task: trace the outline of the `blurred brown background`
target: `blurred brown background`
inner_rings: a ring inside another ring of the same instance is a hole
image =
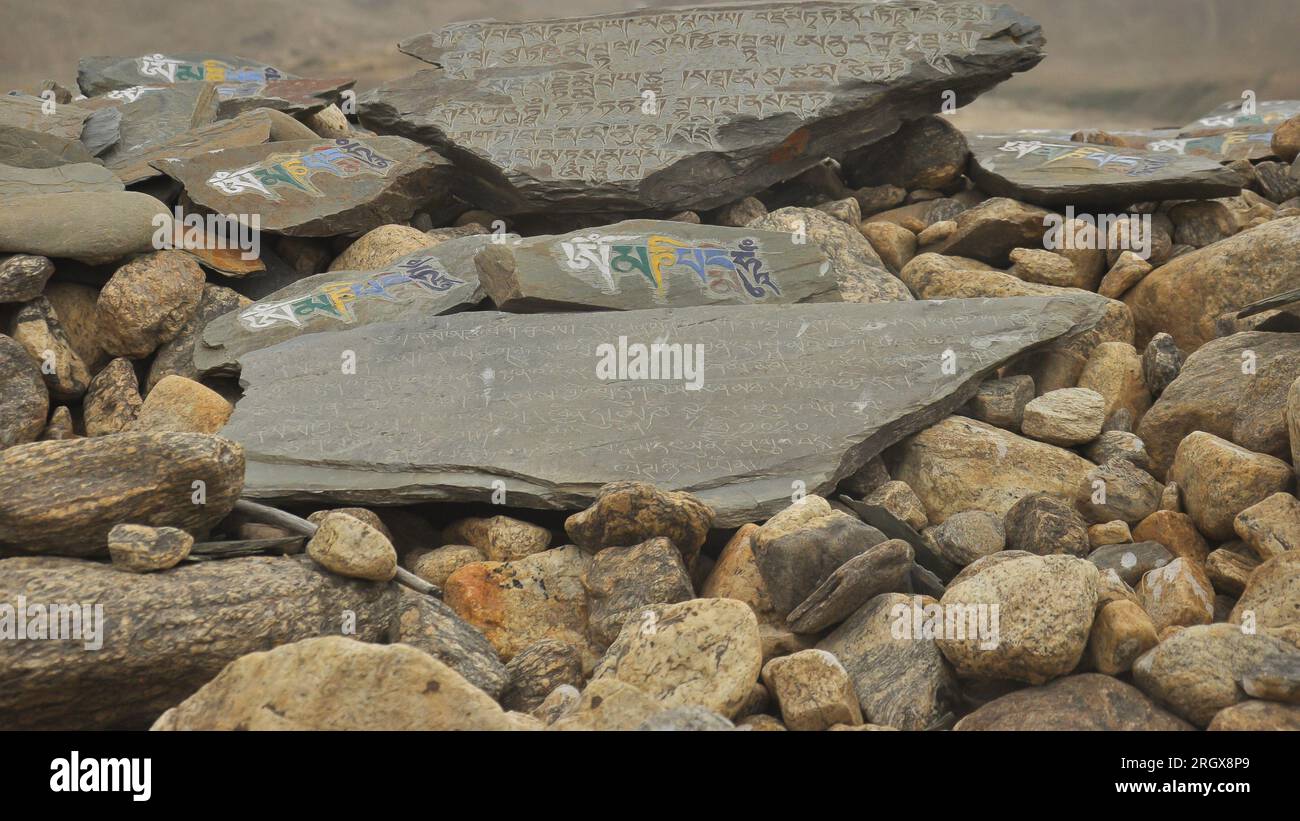
[[[1013,0],[1012,5],[1042,23],[1047,36],[1047,59],[1033,71],[1016,77],[958,114],[954,120],[964,127],[985,129],[1098,127],[1111,128],[1181,125],[1250,88],[1262,99],[1300,99],[1300,0]],[[73,86],[77,59],[84,55],[135,55],[160,51],[213,51],[258,58],[300,75],[357,77],[359,90],[419,68],[421,63],[396,52],[395,41],[452,21],[477,18],[524,19],[679,4],[682,0],[660,3],[623,0],[444,0],[435,3],[404,0],[217,0],[208,3],[173,0],[0,0],[0,90],[32,89],[47,77]]]

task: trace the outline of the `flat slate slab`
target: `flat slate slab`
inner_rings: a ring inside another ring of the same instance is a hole
[[[404,257],[379,271],[330,271],[301,279],[239,310],[221,316],[208,323],[195,345],[194,364],[200,373],[238,371],[238,360],[250,351],[261,349],[298,336],[334,331],[376,323],[431,316],[450,312],[479,302],[485,297],[474,269],[473,257],[493,239],[488,234],[451,240]]]
[[[260,229],[296,236],[328,236],[365,232],[381,225],[406,221],[419,206],[448,198],[453,167],[432,149],[400,137],[360,137],[285,141],[196,155],[188,158],[155,160],[152,166],[181,182],[192,201],[219,214],[260,215]]]
[[[400,43],[400,50],[438,67],[387,84],[361,98],[358,111],[362,123],[377,132],[401,134],[434,145],[479,178],[474,200],[499,213],[708,209],[734,201],[896,131],[902,121],[938,111],[948,89],[961,104],[1042,60],[1044,39],[1038,24],[1006,5],[928,3],[768,2],[654,9],[581,18],[515,23],[485,20],[454,24]]]
[[[500,489],[511,506],[577,510],[589,504],[607,481],[642,480],[666,490],[689,490],[714,508],[718,528],[762,520],[788,506],[795,491],[825,494],[884,448],[952,413],[972,396],[982,378],[1019,352],[1096,324],[1106,301],[1082,294],[1070,297],[786,305],[709,306],[641,311],[527,315],[477,312],[374,325],[290,340],[242,357],[244,394],[223,434],[244,445],[247,464],[245,494],[262,499],[398,505],[423,500],[490,501]],[[701,371],[640,370],[653,343],[678,346],[677,364],[702,361]]]
[[[970,176],[981,189],[991,194],[1045,206],[1121,206],[1140,201],[1221,197],[1238,194],[1244,181],[1235,173],[1210,160],[1135,149],[1051,139],[1030,138],[1023,135],[978,136],[970,139],[972,153]]]
[[[343,92],[353,86],[356,81],[349,79],[286,79],[263,82],[229,83],[218,84],[219,111],[218,116],[222,118],[231,117],[243,111],[258,108],[271,108],[282,111],[295,117],[316,112],[331,104],[336,104],[341,101]]]
[[[294,79],[292,75],[254,59],[208,53],[187,52],[166,54],[158,53],[130,57],[116,56],[83,58],[79,61],[77,82],[83,94],[91,98],[111,91],[138,86],[163,85],[191,81],[204,81],[227,84],[266,82],[284,79]]]
[[[496,307],[510,312],[533,311],[575,306],[624,310],[717,304],[792,303],[811,301],[839,301],[837,282],[826,257],[813,242],[796,243],[791,233],[656,220],[630,220],[597,229],[586,229],[562,235],[533,236],[522,240],[488,245],[476,258],[479,277]]]
[[[97,163],[77,163],[40,169],[21,168],[0,163],[0,198],[31,194],[81,192],[124,191],[124,185],[112,171]]]

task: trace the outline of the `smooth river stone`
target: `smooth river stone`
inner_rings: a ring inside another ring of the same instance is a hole
[[[485,291],[501,311],[526,312],[576,306],[626,310],[718,304],[781,303],[840,300],[836,279],[828,261],[815,242],[795,243],[790,233],[653,220],[629,220],[595,230],[586,229],[559,236],[539,236],[488,245],[475,260]]]
[[[153,162],[154,167],[181,182],[193,203],[220,214],[259,214],[261,230],[296,236],[326,236],[365,232],[378,226],[407,220],[422,205],[433,207],[450,196],[451,165],[431,149],[400,137],[358,137],[334,139],[286,141],[238,148],[176,160],[166,159]],[[268,171],[285,162],[306,164],[309,174],[292,182],[284,182],[285,173],[273,179]]]
[[[1073,206],[1077,207],[1124,206],[1134,202],[1170,199],[1207,198],[1237,195],[1245,183],[1236,173],[1211,160],[1135,149],[1015,135],[971,137],[972,160],[969,171],[973,180],[984,192],[1045,206]]]
[[[208,53],[153,53],[134,57],[112,56],[82,58],[78,64],[78,84],[83,94],[92,97],[114,91],[138,86],[163,85],[191,81],[207,81],[225,84],[264,83],[275,80],[293,78],[293,76],[253,59]]]
[[[399,43],[399,50],[435,66],[362,95],[358,111],[363,124],[377,132],[402,134],[434,145],[476,177],[481,187],[469,198],[496,213],[713,209],[792,177],[823,160],[893,134],[904,121],[939,111],[946,89],[962,104],[1042,60],[1044,39],[1038,24],[1006,5],[920,3],[768,2],[641,10],[582,18],[515,23],[485,20],[453,24]]]
[[[28,194],[82,192],[119,192],[124,190],[124,185],[113,172],[96,163],[75,163],[47,168],[24,168],[0,164],[0,199]]]
[[[1103,307],[1095,298],[1071,297],[898,303],[717,306],[625,312],[531,315],[478,312],[381,324],[287,341],[242,357],[244,396],[223,433],[247,448],[247,493],[251,498],[395,504],[426,500],[487,501],[501,488],[513,506],[567,509],[585,508],[607,481],[637,480],[692,493],[716,512],[714,526],[725,528],[766,518],[788,506],[792,487],[823,495],[890,444],[945,417],[968,400],[984,377],[1021,351],[1099,322]],[[658,341],[691,346],[675,349],[690,363],[704,359],[699,379],[636,379],[641,373],[599,367],[634,346]]]
[[[199,374],[238,370],[237,361],[247,353],[299,336],[448,313],[481,301],[484,295],[473,266],[473,256],[493,240],[489,234],[451,240],[430,249],[410,254],[377,271],[331,271],[301,279],[243,308],[225,314],[207,323],[194,350],[194,364]],[[336,312],[329,298],[330,292],[346,294],[346,300]],[[293,303],[314,298],[316,303],[303,302],[296,310]]]

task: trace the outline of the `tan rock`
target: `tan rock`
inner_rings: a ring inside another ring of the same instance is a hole
[[[1216,590],[1234,596],[1241,596],[1251,576],[1260,563],[1256,558],[1228,549],[1221,548],[1210,552],[1206,560],[1206,571]]]
[[[307,543],[307,553],[318,564],[339,575],[373,581],[390,581],[396,573],[397,555],[391,543],[383,534],[360,519],[344,513],[331,511],[321,521],[316,532]]]
[[[1268,701],[1248,700],[1221,710],[1214,717],[1206,729],[1210,731],[1300,731],[1300,705],[1282,704]]]
[[[337,636],[307,639],[266,652],[251,653],[230,663],[216,678],[160,718],[153,730],[511,730],[519,726],[487,695],[449,667],[422,651],[403,644],[377,645]]]
[[[864,501],[870,504],[883,507],[918,532],[924,530],[928,525],[925,509],[921,501],[906,483],[894,480],[886,483],[867,496]]]
[[[598,654],[587,636],[588,609],[586,593],[581,580],[590,560],[577,546],[565,546],[543,551],[512,562],[484,562],[466,565],[451,573],[444,586],[444,600],[459,616],[480,629],[506,662],[531,644],[544,639],[553,639],[567,643],[580,651],[584,673],[591,671]]]
[[[348,246],[329,266],[328,271],[365,271],[381,269],[400,258],[433,244],[423,231],[399,224],[388,224],[372,229]]]
[[[899,463],[894,476],[912,488],[925,506],[930,524],[939,524],[951,514],[965,510],[983,510],[1004,515],[1016,501],[1030,493],[1043,492],[1070,500],[1078,499],[1087,475],[1095,466],[1073,452],[1025,438],[999,428],[959,416],[952,416],[906,440],[898,447]]]
[[[114,567],[127,572],[144,573],[167,569],[176,566],[189,554],[194,542],[193,536],[183,530],[169,527],[150,527],[142,525],[118,524],[110,531],[108,537],[108,549]]]
[[[352,132],[350,125],[346,117],[335,103],[330,105],[304,118],[304,123],[320,137],[329,138],[344,138],[350,136]]]
[[[406,557],[403,563],[405,567],[421,578],[440,587],[444,586],[448,577],[457,570],[467,565],[488,560],[483,552],[475,547],[467,545],[447,545],[431,550],[414,552]]]
[[[954,220],[940,220],[926,227],[916,235],[917,243],[920,248],[936,245],[943,242],[956,233],[958,229],[958,223]]]
[[[1094,348],[1079,378],[1078,388],[1093,390],[1104,398],[1104,415],[1107,419],[1118,409],[1123,408],[1129,410],[1134,425],[1138,424],[1151,405],[1151,398],[1143,377],[1141,357],[1133,346],[1122,342],[1104,342]]]
[[[645,721],[665,709],[662,703],[637,687],[614,678],[592,680],[583,690],[577,704],[562,717],[552,723],[549,728],[560,731],[634,730]]]
[[[772,602],[754,559],[752,548],[752,539],[759,529],[758,524],[744,524],[726,544],[700,590],[700,596],[706,598],[725,598],[739,600],[749,605],[761,623],[776,618]]]
[[[172,375],[163,378],[148,394],[134,419],[124,429],[129,431],[217,433],[222,429],[234,410],[233,406],[220,395],[198,382],[180,376]]]
[[[1274,129],[1271,141],[1271,151],[1285,162],[1294,162],[1300,153],[1300,115],[1296,115],[1282,122]]]
[[[657,536],[668,537],[682,553],[688,569],[692,567],[713,520],[713,510],[690,494],[682,491],[664,492],[647,483],[637,482],[617,482],[601,486],[597,499],[590,507],[569,517],[565,523],[566,532],[576,545],[596,550],[613,546],[627,546],[640,543]]]
[[[861,232],[865,236],[890,272],[896,275],[915,256],[918,246],[918,238],[916,234],[898,225],[887,222],[868,222],[860,224]]]
[[[1234,536],[1233,521],[1237,514],[1275,493],[1289,490],[1293,482],[1292,470],[1288,464],[1273,457],[1249,451],[1210,433],[1196,431],[1187,435],[1179,445],[1168,477],[1180,486],[1184,505],[1199,531],[1212,540],[1229,540]]]
[[[175,337],[196,311],[202,295],[204,275],[197,263],[186,253],[179,251],[158,251],[134,259],[119,268],[100,292],[97,301],[97,319],[104,350],[115,356],[142,358],[149,355],[161,344]]]
[[[319,526],[330,513],[338,513],[348,515],[358,519],[378,531],[391,542],[395,541],[392,533],[377,513],[367,508],[359,507],[346,507],[318,510],[308,515],[307,520],[311,523]]]
[[[830,653],[823,650],[811,649],[769,661],[762,667],[762,679],[780,707],[783,723],[789,730],[823,730],[837,724],[858,725],[864,720],[849,676],[842,664]]]
[[[1300,545],[1300,500],[1289,493],[1280,492],[1271,495],[1238,513],[1233,522],[1233,530],[1255,553],[1261,561],[1266,561],[1287,551],[1296,550]]]
[[[610,677],[639,688],[665,707],[700,706],[732,719],[739,712],[760,672],[762,658],[757,619],[746,604],[731,599],[697,599],[681,603],[651,606],[628,620],[592,674],[593,681]]]
[[[63,401],[74,401],[80,399],[87,389],[91,378],[88,368],[72,346],[52,305],[42,296],[19,306],[13,317],[9,328],[12,338],[23,346],[34,361],[40,363],[40,370],[51,398]]]
[[[136,419],[143,402],[139,392],[138,379],[131,360],[119,357],[112,360],[93,378],[84,398],[84,423],[87,436],[99,436],[123,431]]]
[[[1025,406],[1021,429],[1026,436],[1052,444],[1069,447],[1090,442],[1100,434],[1106,417],[1106,401],[1099,392],[1082,388],[1070,388],[1048,392],[1032,400]]]
[[[1086,654],[1087,660],[1093,669],[1108,675],[1120,675],[1131,669],[1133,663],[1140,655],[1156,645],[1157,633],[1151,618],[1141,606],[1125,599],[1110,602],[1099,609],[1091,629]]]
[[[1119,299],[1154,269],[1151,263],[1131,251],[1124,251],[1103,278],[1098,288],[1098,293],[1109,298]]]
[[[99,292],[96,288],[78,283],[57,281],[47,284],[44,294],[57,315],[64,333],[74,350],[92,374],[97,374],[110,358],[103,348],[103,344],[99,334],[97,301]]]
[[[1159,331],[1169,332],[1184,351],[1193,351],[1216,337],[1213,319],[1221,314],[1262,298],[1300,287],[1300,218],[1286,218],[1272,221],[1209,246],[1177,257],[1153,271],[1127,293],[1123,301],[1132,309],[1137,331],[1136,344],[1143,347],[1153,334]]]
[[[1151,618],[1158,633],[1171,626],[1188,626],[1211,623],[1214,618],[1214,592],[1212,584],[1200,565],[1179,557],[1163,567],[1154,569],[1144,574],[1136,591],[1144,609]]]
[[[1128,524],[1120,519],[1109,522],[1088,526],[1089,546],[1094,549],[1105,545],[1122,544],[1134,541]]]
[[[39,436],[45,424],[49,406],[49,395],[38,365],[21,345],[6,335],[0,334],[0,450],[15,445],[33,441]]]
[[[480,549],[492,561],[513,561],[545,550],[550,546],[551,534],[547,529],[534,524],[502,515],[490,517],[469,517],[452,522],[443,530],[443,540],[449,543],[472,545]]]
[[[1011,266],[1008,273],[1024,281],[1059,287],[1086,288],[1090,286],[1089,277],[1078,272],[1071,260],[1054,252],[1040,248],[1017,248],[1010,252]]]
[[[1257,567],[1249,577],[1244,591],[1229,616],[1229,622],[1274,635],[1300,648],[1300,551],[1290,551],[1270,559]]]
[[[1204,565],[1210,552],[1209,545],[1197,530],[1191,517],[1183,513],[1161,509],[1152,513],[1141,521],[1133,531],[1133,542],[1154,541],[1164,546],[1174,556],[1184,558],[1196,564]]]
[[[982,422],[1016,432],[1020,432],[1024,408],[1035,396],[1034,379],[1028,375],[1017,375],[999,379],[989,379],[980,384],[976,394],[964,408],[963,414]]]
[[[997,629],[993,638],[969,634],[964,637],[945,636],[936,640],[943,653],[962,676],[990,677],[1040,684],[1073,671],[1084,653],[1094,617],[1098,593],[1099,570],[1092,563],[1069,556],[1043,556],[1007,551],[981,560],[966,568],[948,587],[940,602],[944,609],[962,607],[958,612],[969,613],[972,608],[997,606]]]

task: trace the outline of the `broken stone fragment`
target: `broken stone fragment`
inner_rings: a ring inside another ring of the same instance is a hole
[[[108,533],[108,549],[114,567],[131,573],[144,573],[167,569],[175,566],[188,556],[194,541],[193,536],[182,530],[170,527],[151,527],[140,525],[118,524]]]

